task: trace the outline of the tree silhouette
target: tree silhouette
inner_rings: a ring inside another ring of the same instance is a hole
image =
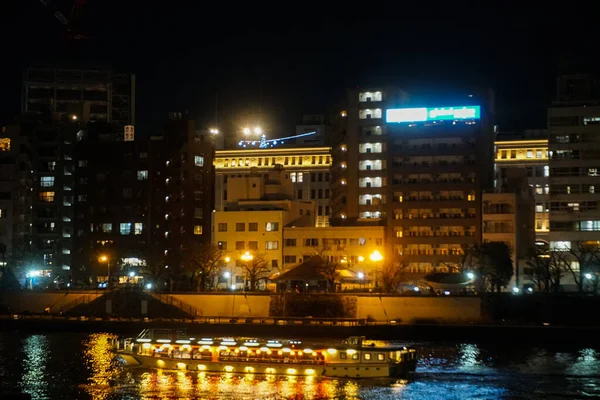
[[[196,292],[205,291],[213,286],[215,276],[217,276],[223,264],[224,251],[217,246],[206,243],[193,243],[186,253],[185,261],[192,274],[192,280],[196,282]]]
[[[480,244],[478,251],[479,268],[478,269],[479,275],[483,282],[484,288],[494,291],[500,292],[502,287],[506,287],[514,273],[510,249],[506,243],[495,241]]]
[[[595,274],[600,271],[600,248],[597,243],[591,243],[579,241],[573,241],[568,249],[554,250],[556,257],[560,263],[563,271],[570,273],[580,293],[585,292],[585,274],[590,273]]]
[[[527,264],[531,270],[530,278],[539,291],[546,292],[555,292],[559,291],[561,279],[563,277],[564,273],[561,262],[556,251],[548,249],[550,248],[535,247],[530,258],[527,262]]]
[[[246,274],[249,286],[249,291],[256,291],[258,288],[258,284],[262,281],[266,281],[271,271],[265,258],[265,254],[259,253],[252,257],[252,260],[245,261],[241,260],[240,263]]]

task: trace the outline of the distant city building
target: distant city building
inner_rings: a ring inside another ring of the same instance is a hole
[[[526,170],[529,186],[534,190],[536,202],[535,209],[535,230],[538,239],[547,241],[550,227],[550,196],[549,191],[550,173],[549,166],[547,130],[539,130],[520,133],[507,134],[503,133],[499,134],[495,143],[496,150],[495,155],[495,173],[496,179],[495,186],[499,187],[503,185],[506,179],[508,170],[515,168],[522,168]]]
[[[225,270],[230,274],[232,281],[228,282],[229,286],[234,285],[238,288],[243,288],[246,281],[245,273],[241,265],[243,261],[242,256],[260,257],[264,260],[266,268],[273,273],[279,271],[283,265],[283,232],[285,226],[302,226],[315,227],[315,201],[302,201],[294,199],[294,187],[288,172],[276,164],[267,171],[237,178],[233,177],[228,180],[228,198],[225,208],[213,212],[213,243],[225,252],[227,259]]]
[[[525,171],[521,168],[506,168],[503,182],[492,192],[484,192],[482,198],[483,203],[482,212],[482,242],[502,242],[508,245],[511,252],[514,274],[506,289],[510,290],[514,287],[522,289],[524,284],[531,284],[531,272],[527,262],[535,245],[535,233],[534,229],[535,211],[535,200],[533,190],[529,185]]]
[[[421,273],[450,271],[466,247],[481,241],[481,192],[493,185],[494,102],[492,93],[465,93],[446,101],[441,98],[425,101],[417,100],[402,90],[395,88],[375,88],[347,90],[346,105],[332,122],[332,224],[352,224],[356,221],[373,221],[387,226],[388,257],[402,257],[406,272]]]
[[[292,198],[301,201],[315,201],[316,207],[315,226],[328,226],[331,211],[329,202],[331,197],[330,184],[331,149],[327,147],[308,147],[306,148],[278,148],[216,151],[215,158],[216,183],[215,188],[215,210],[220,211],[225,211],[231,195],[231,178],[247,177],[258,174],[265,174],[279,164],[287,174],[293,185],[293,191]]]
[[[58,68],[41,66],[28,68],[24,73],[23,82],[22,113],[33,112],[56,119],[61,115],[67,115],[76,118],[81,122],[93,120],[107,121],[116,124],[122,130],[125,125],[135,125],[135,74],[118,73],[105,69],[92,69]]]

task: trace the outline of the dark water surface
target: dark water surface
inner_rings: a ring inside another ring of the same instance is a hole
[[[350,380],[315,378],[278,377],[250,374],[213,374],[130,370],[123,368],[110,350],[107,334],[54,333],[50,334],[22,334],[1,332],[0,337],[0,391],[24,392],[31,394],[33,399],[269,399],[500,399],[579,399],[600,398],[600,348],[578,347],[572,344],[568,347],[560,348],[517,346],[511,343],[484,345],[472,343],[411,343],[419,350],[420,358],[416,374],[409,380],[382,379],[370,380]]]

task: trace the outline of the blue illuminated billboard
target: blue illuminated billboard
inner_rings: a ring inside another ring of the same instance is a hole
[[[410,108],[388,109],[386,111],[386,123],[417,122],[436,121],[445,120],[465,120],[480,119],[480,106],[457,106],[458,107],[420,108]]]

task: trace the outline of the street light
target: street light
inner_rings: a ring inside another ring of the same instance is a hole
[[[475,274],[473,272],[469,272],[465,275],[467,275],[468,279],[473,280],[475,278]]]
[[[585,275],[584,275],[586,279],[591,280],[593,277],[594,276],[590,273],[585,273]]]
[[[242,260],[247,262],[248,261],[252,261],[253,257],[249,252],[250,251],[246,251],[241,257]]]
[[[370,260],[375,263],[376,263],[383,260],[383,256],[381,254],[378,250],[374,250],[369,256]],[[378,287],[377,270],[377,266],[375,266],[375,287]]]
[[[383,257],[378,250],[376,250],[371,253],[369,257],[371,261],[375,262],[383,260]]]
[[[106,255],[101,255],[98,260],[101,262],[106,262],[107,264],[107,285],[109,289],[110,287],[110,260],[108,256]]]
[[[210,128],[209,131],[210,133],[215,135],[219,133],[219,130],[215,128]]]
[[[251,132],[250,128],[246,127],[242,129],[242,131],[244,135],[249,135]]]
[[[364,261],[364,257],[362,256],[358,256],[358,261],[362,263]]]

